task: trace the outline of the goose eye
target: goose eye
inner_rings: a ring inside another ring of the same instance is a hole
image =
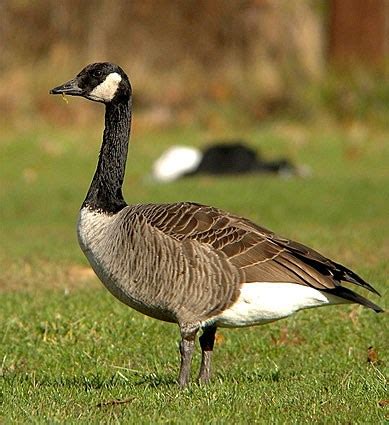
[[[93,71],[92,75],[97,78],[101,77],[102,75],[102,71],[100,70],[97,70]]]

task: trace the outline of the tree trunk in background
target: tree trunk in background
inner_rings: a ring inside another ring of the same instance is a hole
[[[330,25],[329,54],[331,61],[340,64],[382,64],[389,54],[389,0],[331,0]]]

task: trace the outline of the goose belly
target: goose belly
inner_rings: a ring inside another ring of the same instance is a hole
[[[294,313],[298,310],[346,302],[340,298],[320,291],[314,288],[293,283],[277,282],[254,282],[242,285],[240,295],[235,303],[221,314],[212,320],[217,326],[226,327],[239,327],[263,324],[278,320],[286,317]]]
[[[146,299],[137,290],[128,267],[127,257],[122,255],[118,251],[119,241],[116,232],[118,216],[92,211],[87,208],[83,208],[80,212],[77,228],[78,239],[81,248],[88,260],[95,273],[107,289],[118,299],[125,304],[144,314],[161,320],[173,322],[176,320],[170,312],[166,311],[158,305],[153,305]]]

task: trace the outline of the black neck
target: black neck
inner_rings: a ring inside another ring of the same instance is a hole
[[[97,168],[88,192],[82,207],[87,207],[109,213],[116,213],[126,206],[122,193],[122,186],[124,178],[130,132],[131,120],[131,97],[129,100],[116,103],[110,103],[106,104],[105,120],[105,128]]]

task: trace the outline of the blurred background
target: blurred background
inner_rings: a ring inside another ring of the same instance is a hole
[[[92,0],[87,2],[80,0],[57,1],[53,0],[1,0],[0,5],[0,113],[2,122],[31,123],[31,119],[60,121],[65,124],[80,120],[88,120],[90,111],[78,103],[63,115],[63,105],[54,102],[47,94],[49,88],[77,72],[87,63],[106,60],[119,63],[129,74],[134,87],[136,112],[148,112],[145,123],[139,115],[135,125],[164,126],[197,123],[216,132],[224,129],[227,121],[240,126],[285,116],[295,120],[331,120],[345,124],[366,121],[373,125],[387,125],[389,90],[387,68],[389,49],[389,6],[387,0],[301,0],[294,2],[283,0],[158,0]]]

